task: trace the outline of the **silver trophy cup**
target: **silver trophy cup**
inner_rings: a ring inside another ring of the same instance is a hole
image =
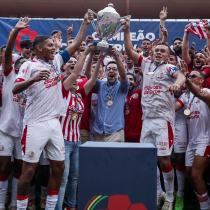
[[[123,26],[122,21],[128,18],[130,19],[131,15],[127,16],[121,17],[120,16],[116,11],[114,8],[112,3],[109,3],[107,7],[97,13],[96,14],[93,10],[92,12],[97,16],[96,21],[94,20],[91,22],[94,29],[97,34],[97,37],[101,40],[97,43],[93,43],[98,46],[97,47],[97,48],[102,51],[107,51],[110,47],[111,49],[111,45],[109,45],[108,40],[114,36],[119,32],[122,30]]]

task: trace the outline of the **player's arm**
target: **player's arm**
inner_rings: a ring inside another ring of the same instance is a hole
[[[22,78],[17,78],[14,85],[13,90],[12,89],[13,94],[17,94],[25,90],[35,83],[41,81],[41,80],[45,80],[49,78],[50,72],[47,70],[40,70],[42,71],[38,72],[35,76],[25,80]]]
[[[182,58],[185,62],[188,66],[191,62],[191,58],[189,52],[189,32],[186,30],[185,29],[182,43]]]
[[[126,19],[124,25],[124,39],[125,49],[128,56],[132,59],[135,64],[138,64],[139,62],[140,55],[136,52],[131,41],[130,36],[130,20],[128,19]]]
[[[167,18],[168,13],[167,8],[168,7],[163,6],[162,10],[161,10],[159,15],[160,21],[160,30],[159,28],[160,32],[160,38],[161,42],[166,43],[168,38],[168,34],[167,30],[165,26],[165,22]]]
[[[6,47],[5,54],[4,72],[4,75],[7,76],[11,72],[12,66],[12,54],[16,39],[17,35],[18,35],[19,31],[27,27],[28,27],[29,20],[26,16],[25,18],[20,18],[16,25],[15,26],[10,32]]]
[[[198,86],[191,82],[191,81],[189,78],[186,80],[186,84],[188,88],[194,95],[202,100],[210,107],[210,93],[206,91],[204,91]]]
[[[90,52],[90,47],[88,47],[79,57],[79,58],[74,68],[74,69],[70,75],[63,81],[63,85],[66,91],[70,90],[71,86],[71,84],[75,82],[78,78],[80,75],[84,65],[85,61],[85,60],[87,56]]]
[[[100,66],[102,63],[104,56],[103,58],[103,53],[100,52],[98,60],[96,64],[96,68],[95,69],[92,73],[90,78],[86,84],[84,86],[85,94],[88,95],[95,85],[97,80],[100,68]]]
[[[181,100],[177,99],[179,100],[176,100],[175,105],[175,110],[176,112],[183,108],[184,106],[184,105]]]
[[[173,77],[177,78],[176,79],[176,80],[173,85],[172,84],[169,88],[169,91],[173,93],[176,92],[180,91],[185,83],[186,79],[186,78],[182,72],[181,71],[177,71],[173,73]]]
[[[84,17],[84,19],[80,27],[80,29],[76,37],[72,43],[72,44],[69,45],[66,50],[68,51],[70,55],[73,55],[75,52],[79,47],[81,43],[86,32],[89,25],[93,19],[94,18],[93,13],[91,10],[88,10]]]

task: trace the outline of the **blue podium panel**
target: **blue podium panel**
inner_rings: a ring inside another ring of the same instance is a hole
[[[78,206],[79,210],[156,210],[156,169],[157,165],[156,150],[152,144],[134,143],[95,142],[87,142],[80,146],[80,155],[79,166],[80,171],[78,198]]]

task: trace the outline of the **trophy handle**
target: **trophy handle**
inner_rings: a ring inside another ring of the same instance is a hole
[[[123,29],[124,25],[120,22],[122,21],[120,20],[131,19],[131,15],[127,15],[127,16],[120,17],[119,20],[119,24],[117,25],[115,33],[109,37],[111,37],[114,36]]]

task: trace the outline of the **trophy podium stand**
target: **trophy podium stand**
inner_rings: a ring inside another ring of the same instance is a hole
[[[90,141],[80,146],[79,174],[78,199],[78,209],[81,210],[152,210],[156,209],[156,182],[157,160],[156,149],[152,144],[134,143],[95,142]]]

